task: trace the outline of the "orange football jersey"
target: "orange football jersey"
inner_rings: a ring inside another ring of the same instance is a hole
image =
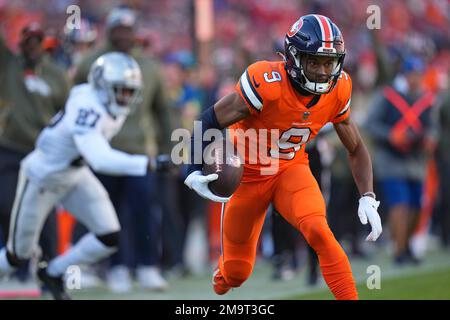
[[[249,66],[243,74],[236,86],[236,90],[246,103],[250,111],[251,115],[229,127],[229,133],[234,143],[245,160],[243,182],[253,181],[263,179],[275,174],[292,164],[300,162],[307,163],[308,159],[305,149],[305,144],[314,138],[322,127],[329,122],[338,123],[349,117],[352,85],[350,76],[343,71],[331,93],[320,95],[318,101],[308,108],[308,104],[314,97],[300,95],[292,86],[285,70],[283,61],[259,61]]]

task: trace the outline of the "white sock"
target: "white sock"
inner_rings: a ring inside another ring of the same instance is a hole
[[[12,273],[16,268],[9,263],[6,253],[7,253],[6,248],[7,247],[2,247],[4,248],[0,249],[0,279]]]
[[[47,269],[47,273],[52,276],[59,276],[63,275],[68,267],[73,265],[92,264],[114,253],[118,249],[115,247],[109,247],[105,245],[93,234],[89,233],[84,236],[71,248],[65,253],[51,260]]]

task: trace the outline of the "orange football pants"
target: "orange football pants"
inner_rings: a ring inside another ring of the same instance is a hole
[[[271,203],[289,223],[302,233],[307,242],[317,253],[322,274],[330,290],[337,299],[357,299],[358,297],[349,261],[344,251],[333,235],[326,221],[326,208],[324,200],[318,185],[307,164],[293,164],[272,178],[263,181],[242,183],[225,207],[222,219],[222,251],[219,260],[219,268],[227,284],[232,287],[238,287],[250,277],[255,261],[258,241],[262,228],[268,206]]]

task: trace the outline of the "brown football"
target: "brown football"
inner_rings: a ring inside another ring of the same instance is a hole
[[[218,174],[218,179],[209,183],[210,190],[216,195],[222,197],[229,197],[234,193],[240,184],[243,173],[243,162],[241,157],[238,153],[234,146],[230,141],[222,139],[217,139],[206,147],[204,151],[204,155],[203,174],[206,175],[215,173]]]

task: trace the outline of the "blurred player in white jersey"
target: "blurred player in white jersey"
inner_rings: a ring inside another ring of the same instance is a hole
[[[68,266],[94,263],[114,252],[117,246],[120,227],[116,214],[107,193],[88,166],[98,172],[113,175],[145,175],[148,170],[160,170],[169,164],[168,159],[160,156],[156,159],[150,159],[144,155],[131,155],[111,148],[109,141],[121,128],[127,116],[140,102],[142,87],[141,71],[135,60],[126,54],[114,52],[105,54],[98,58],[91,67],[87,83],[75,86],[72,90],[64,110],[56,115],[49,126],[43,130],[38,139],[35,148],[22,162],[13,210],[7,247],[0,250],[0,278],[11,273],[32,256],[43,224],[50,209],[60,203],[91,231],[78,241],[70,250],[47,263],[41,262],[38,266],[37,275],[41,282],[47,286],[55,299],[71,299],[65,290],[63,276]]]

